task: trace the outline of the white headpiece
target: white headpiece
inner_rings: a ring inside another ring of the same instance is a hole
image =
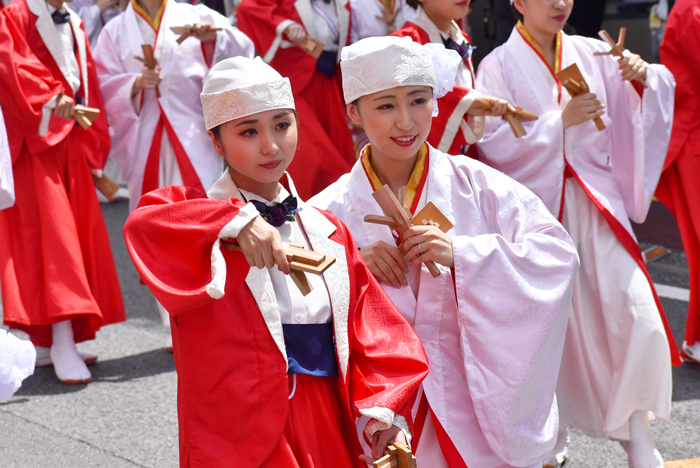
[[[252,59],[240,56],[221,61],[212,68],[204,83],[201,98],[205,123],[207,130],[229,121],[265,111],[275,109],[295,109],[293,96],[289,79],[282,76],[259,57]]]
[[[443,45],[433,44],[420,45],[407,37],[384,36],[364,39],[342,49],[340,63],[342,72],[344,97],[347,105],[360,97],[400,86],[428,86],[434,89],[433,116],[437,115],[437,100],[452,90],[461,58],[456,51],[446,49]]]

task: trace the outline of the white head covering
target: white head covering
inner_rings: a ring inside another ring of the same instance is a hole
[[[461,58],[457,52],[446,48],[440,44],[430,44],[422,45],[414,42],[408,37],[385,36],[364,39],[342,49],[340,62],[343,78],[343,90],[346,104],[353,102],[360,97],[400,86],[428,86],[433,88],[433,116],[437,115],[437,100],[452,90]]]
[[[245,57],[239,56],[224,60],[216,64],[210,71],[204,83],[201,98],[205,123],[207,130],[229,121],[265,111],[275,109],[295,109],[293,96],[289,79],[282,76],[259,57],[252,59]]]

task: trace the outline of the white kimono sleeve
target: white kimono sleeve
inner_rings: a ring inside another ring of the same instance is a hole
[[[0,210],[13,206],[15,201],[13,175],[12,161],[9,146],[3,115],[0,108]]]
[[[454,270],[462,351],[469,388],[480,426],[493,452],[512,466],[528,466],[541,461],[554,446],[558,425],[555,392],[569,314],[573,280],[578,264],[578,257],[570,237],[537,197],[521,185],[498,173],[472,170],[455,174],[460,192],[471,194],[480,213],[483,224],[471,234],[452,236],[455,263]]]
[[[551,110],[540,115],[538,120],[522,124],[528,134],[516,140],[508,123],[500,117],[486,117],[484,137],[477,145],[480,159],[490,166],[509,175],[529,188],[542,199],[549,210],[556,215],[559,211],[563,184],[563,174],[565,166],[564,156],[564,131],[560,110]],[[479,68],[475,87],[485,94],[504,99],[518,105],[509,87],[503,78],[507,71],[503,69],[503,49],[498,49],[483,60]]]

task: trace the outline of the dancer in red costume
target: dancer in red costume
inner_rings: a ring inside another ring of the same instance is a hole
[[[392,35],[403,37],[410,37],[415,42],[422,44],[432,43],[442,45],[459,53],[462,58],[457,74],[454,89],[438,100],[440,112],[433,120],[430,134],[427,141],[435,148],[449,154],[467,154],[469,147],[483,138],[484,116],[491,115],[501,115],[508,109],[512,110],[505,101],[485,95],[474,89],[475,78],[471,55],[473,48],[466,33],[461,30],[456,21],[465,17],[469,11],[469,1],[456,3],[452,0],[407,0],[408,5],[418,10],[415,16]]]
[[[90,382],[91,376],[75,346],[76,342],[93,339],[101,326],[125,320],[124,308],[107,232],[95,192],[93,174],[98,175],[106,160],[110,146],[107,121],[91,52],[80,18],[59,0],[16,0],[0,11],[0,93],[12,156],[16,201],[14,207],[0,211],[0,274],[5,325],[26,331],[35,345],[43,348],[50,347],[50,356],[59,379],[67,383]],[[71,118],[76,101],[101,111],[90,129],[84,130]]]
[[[427,361],[419,339],[379,286],[363,262],[346,226],[329,213],[320,211],[297,199],[293,183],[285,171],[297,151],[297,128],[290,82],[260,60],[238,57],[217,63],[204,84],[202,96],[206,125],[217,151],[231,166],[205,195],[193,188],[165,187],[145,195],[126,223],[124,233],[129,252],[144,281],[172,316],[175,359],[178,373],[178,405],[181,466],[293,468],[362,468],[360,445],[354,427],[355,416],[370,417],[364,433],[379,451],[384,451],[388,442],[411,438],[406,419],[398,414],[428,372]],[[290,268],[282,247],[291,243],[337,258],[322,275],[308,274],[313,290],[304,297],[288,275]],[[221,243],[235,240],[241,252],[223,249]]]
[[[682,355],[684,359],[700,363],[700,185],[696,182],[700,171],[700,123],[697,118],[700,104],[700,0],[680,0],[674,4],[669,16],[660,50],[661,61],[673,74],[676,80],[675,109],[672,134],[664,169],[656,191],[657,198],[672,211],[678,222],[689,266],[690,280],[690,297]]]
[[[343,104],[339,71],[337,65],[340,49],[348,43],[350,28],[350,8],[348,0],[243,0],[237,9],[238,27],[252,39],[257,50],[269,64],[283,76],[290,78],[299,120],[299,149],[303,156],[296,158],[288,169],[296,184],[300,195],[306,199],[317,193],[350,169],[356,158],[353,142]],[[308,36],[321,42],[325,48],[317,60],[297,45]]]

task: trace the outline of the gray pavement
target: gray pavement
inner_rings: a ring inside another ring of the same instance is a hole
[[[80,348],[97,353],[100,359],[91,369],[94,381],[90,385],[66,386],[58,382],[51,368],[38,368],[9,402],[0,405],[0,468],[174,467],[178,466],[176,398],[176,375],[172,355],[163,351],[167,333],[161,325],[154,299],[140,283],[128,256],[120,233],[128,212],[127,201],[103,205],[126,306],[128,322],[105,327],[92,342],[81,344]],[[652,421],[652,430],[659,449],[666,460],[700,458],[700,365],[685,365],[674,369],[674,405],[671,422]],[[574,430],[570,447],[571,459],[567,466],[575,468],[627,467],[625,453],[617,443],[588,437]],[[676,249],[649,264],[652,276],[657,283],[688,288],[687,267],[684,254]],[[677,339],[682,340],[687,302],[663,298],[663,303]]]

